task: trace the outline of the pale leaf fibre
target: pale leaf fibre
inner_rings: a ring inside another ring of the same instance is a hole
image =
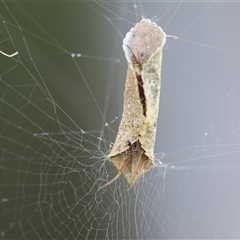
[[[154,148],[160,96],[161,80],[162,49],[166,40],[166,35],[161,28],[149,19],[142,19],[141,22],[136,24],[126,35],[123,41],[123,48],[128,64],[128,69],[125,86],[123,113],[117,136],[113,147],[108,156],[109,161],[113,163],[118,170],[118,175],[100,188],[104,187],[115,181],[123,173],[130,188],[135,182],[140,175],[151,169],[154,165]]]

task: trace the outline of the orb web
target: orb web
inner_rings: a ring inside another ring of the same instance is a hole
[[[6,54],[19,53],[10,58],[1,54],[0,75],[0,196],[1,216],[0,233],[2,239],[149,239],[172,238],[240,238],[238,202],[240,133],[239,128],[239,54],[239,36],[236,31],[239,8],[237,3],[161,2],[151,1],[147,3],[135,1],[119,2],[15,2],[1,1],[0,39],[0,50]],[[116,169],[109,163],[107,156],[113,144],[121,117],[126,65],[121,45],[125,33],[139,21],[146,16],[159,24],[166,33],[177,35],[177,39],[169,38],[163,50],[162,83],[160,110],[154,160],[156,165],[152,170],[140,177],[130,190],[126,192],[127,182],[122,176],[104,189],[98,190],[100,186],[116,175]]]

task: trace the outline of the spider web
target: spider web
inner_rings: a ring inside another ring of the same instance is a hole
[[[137,2],[129,1],[73,2],[55,1],[43,2],[1,1],[0,38],[0,50],[8,54],[18,51],[18,55],[11,58],[0,55],[0,93],[1,98],[0,113],[0,194],[1,218],[0,231],[2,239],[149,239],[172,238],[240,238],[239,185],[240,156],[239,64],[240,56],[238,27],[240,3],[209,2],[161,1]],[[121,46],[126,32],[143,17],[151,18],[161,26],[167,34],[175,34],[179,39],[168,38],[163,54],[161,101],[155,152],[155,167],[139,178],[128,192],[126,180],[122,176],[105,188],[97,190],[118,172],[108,161],[107,155],[115,139],[121,118],[124,84],[126,73],[126,63]]]

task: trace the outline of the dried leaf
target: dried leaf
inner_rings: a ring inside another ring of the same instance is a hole
[[[128,64],[128,69],[125,87],[123,113],[117,136],[113,147],[108,157],[110,162],[114,164],[119,171],[115,178],[100,188],[102,188],[108,185],[117,179],[123,173],[129,185],[129,189],[135,182],[140,175],[151,169],[154,165],[154,148],[160,96],[161,79],[162,49],[166,40],[166,36],[162,29],[148,19],[142,19],[141,22],[136,24],[126,35],[123,41],[123,47]]]

